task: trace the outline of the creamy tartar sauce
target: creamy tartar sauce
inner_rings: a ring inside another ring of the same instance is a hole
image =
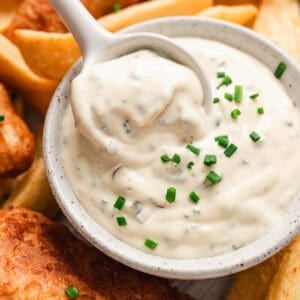
[[[202,88],[195,74],[187,68],[147,50],[142,50],[108,62],[96,64],[72,82],[72,105],[68,109],[64,120],[63,133],[63,148],[64,170],[76,196],[91,216],[117,238],[139,249],[156,255],[173,258],[192,258],[212,256],[237,249],[260,237],[280,218],[298,192],[298,182],[295,178],[300,178],[300,138],[299,113],[279,81],[263,64],[247,54],[221,43],[195,38],[181,38],[175,40],[194,55],[204,66],[211,80],[214,99],[203,99]],[[210,111],[204,110],[203,101],[212,101]]]

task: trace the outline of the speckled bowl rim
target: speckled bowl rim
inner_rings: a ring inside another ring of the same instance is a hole
[[[61,144],[59,136],[62,120],[62,116],[68,104],[66,94],[69,90],[69,84],[74,76],[80,71],[80,60],[69,72],[59,86],[53,97],[46,119],[44,131],[44,140],[43,144],[46,169],[51,188],[63,212],[71,224],[80,234],[84,238],[94,246],[112,258],[133,268],[144,272],[163,277],[182,279],[202,279],[218,277],[234,273],[243,270],[261,262],[277,252],[289,243],[300,230],[300,201],[298,194],[294,201],[287,212],[275,226],[259,239],[242,248],[220,255],[212,257],[192,259],[170,259],[145,253],[124,243],[113,236],[93,220],[76,198],[65,176],[60,155]],[[300,69],[290,58],[273,44],[254,32],[240,26],[225,22],[195,17],[171,17],[144,22],[130,27],[121,32],[149,31],[163,33],[171,37],[189,36],[194,37],[199,37],[216,40],[240,49],[252,55],[262,62],[273,71],[279,62],[284,61],[288,67],[282,79],[282,82],[290,96],[296,103],[300,105],[300,86],[295,83],[300,80]]]

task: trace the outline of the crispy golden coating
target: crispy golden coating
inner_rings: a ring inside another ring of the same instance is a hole
[[[17,12],[10,25],[5,32],[7,37],[13,40],[13,34],[16,29],[29,29],[41,31],[61,33],[67,31],[64,25],[47,0],[24,0]],[[113,5],[118,2],[121,6],[121,7],[125,7],[129,5],[144,1],[142,0],[117,0],[119,1],[111,0],[82,0],[83,3],[94,17],[97,18],[112,11]]]
[[[138,272],[124,266],[112,260],[93,248],[89,247],[81,241],[77,240],[64,226],[51,221],[40,214],[23,209],[12,208],[0,210],[0,299],[26,300],[45,299],[67,299],[63,293],[66,288],[72,285],[77,287],[81,296],[76,299],[118,299],[127,300],[136,299],[155,300],[159,299],[172,300],[188,298],[169,287],[167,281]]]
[[[0,115],[4,115],[4,120],[0,121],[0,177],[14,176],[24,171],[29,168],[33,160],[34,154],[34,138],[24,121],[16,114],[10,100],[7,92],[4,86],[0,83]]]

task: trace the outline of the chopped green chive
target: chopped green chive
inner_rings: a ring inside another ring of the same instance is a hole
[[[166,199],[169,203],[173,203],[175,201],[176,197],[176,189],[173,187],[171,187],[167,189],[166,195]]]
[[[239,109],[235,109],[231,111],[231,116],[233,119],[237,119],[241,114],[241,111]]]
[[[188,169],[192,169],[193,165],[194,167],[194,161],[193,163],[192,161],[188,163],[187,166]]]
[[[233,95],[229,93],[225,93],[224,95],[225,96],[223,97],[229,101],[233,101]]]
[[[254,131],[252,132],[251,132],[249,136],[252,140],[254,142],[256,142],[260,140],[261,138],[259,134],[258,134]]]
[[[124,197],[120,196],[119,196],[116,201],[115,200],[114,206],[116,209],[121,210],[123,207],[126,201],[126,199]]]
[[[243,93],[243,87],[239,85],[237,85],[235,86],[234,95],[234,100],[236,103],[240,103],[242,101]]]
[[[224,148],[228,148],[227,147],[229,143],[229,140],[227,135],[225,135],[221,136],[215,137],[215,141],[218,142],[218,145]]]
[[[158,243],[155,241],[151,239],[147,238],[144,243],[145,246],[152,250],[153,250],[157,247]]]
[[[216,164],[217,160],[216,156],[215,155],[207,154],[204,159],[203,162],[206,166],[210,166],[214,164]]]
[[[217,72],[217,78],[224,78],[226,76],[225,72]]]
[[[256,93],[251,95],[250,94],[249,98],[254,100],[255,99],[259,96],[259,93]]]
[[[222,136],[218,136],[213,139],[217,142],[222,138],[227,138],[228,140],[228,135],[220,135]]]
[[[192,202],[197,203],[198,203],[198,202],[200,199],[200,197],[193,191],[189,194],[189,198]]]
[[[236,145],[232,144],[230,144],[224,152],[224,154],[228,157],[230,157],[235,153],[238,148]]]
[[[0,115],[0,122],[4,121],[5,119],[5,115],[1,114]]]
[[[121,4],[117,3],[116,2],[113,6],[113,12],[117,12],[121,10]]]
[[[225,85],[226,86],[230,85],[232,83],[232,79],[228,76],[225,76],[218,86],[217,85],[217,89],[218,89]]]
[[[171,159],[167,154],[163,154],[160,158],[162,162],[164,162],[165,163],[170,161]]]
[[[200,152],[200,148],[193,146],[195,145],[189,144],[186,146],[186,148],[196,155],[199,156]]]
[[[181,162],[181,158],[178,154],[174,154],[171,160],[173,162],[177,164],[179,164]]]
[[[121,216],[122,217],[117,217],[116,219],[119,226],[126,226],[127,224],[126,218]]]
[[[257,110],[257,113],[261,115],[262,114],[264,114],[264,108],[263,107],[259,107]]]
[[[216,97],[213,99],[213,103],[215,104],[220,102],[220,98]]]
[[[221,181],[222,177],[213,171],[211,171],[207,174],[206,179],[209,181],[213,184],[215,184]]]
[[[287,67],[285,63],[281,62],[277,67],[274,73],[274,76],[279,79],[281,78],[285,71],[286,71]]]
[[[79,296],[79,292],[77,288],[75,286],[71,286],[65,289],[65,293],[69,300],[70,299],[75,299]]]

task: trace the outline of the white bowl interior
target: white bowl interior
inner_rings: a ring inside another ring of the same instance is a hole
[[[113,236],[93,220],[82,206],[75,196],[64,172],[61,154],[62,144],[61,136],[62,120],[69,102],[68,98],[71,80],[80,72],[80,62],[78,62],[72,70],[67,74],[54,95],[47,115],[44,133],[44,154],[48,178],[56,199],[67,218],[77,231],[88,241],[97,248],[113,258],[131,267],[154,275],[171,278],[186,279],[200,279],[217,277],[237,272],[261,262],[284,247],[300,230],[300,206],[299,195],[295,196],[295,200],[287,212],[275,226],[259,239],[242,248],[225,254],[207,258],[187,259],[182,260],[153,256],[127,245]],[[287,65],[287,70],[281,81],[293,101],[298,105],[300,101],[300,71],[294,62],[272,44],[250,30],[224,22],[190,17],[176,17],[155,20],[130,27],[122,32],[128,32],[146,31],[160,33],[172,37],[199,37],[219,41],[241,50],[255,57],[270,69],[274,70],[280,61],[284,61]]]

